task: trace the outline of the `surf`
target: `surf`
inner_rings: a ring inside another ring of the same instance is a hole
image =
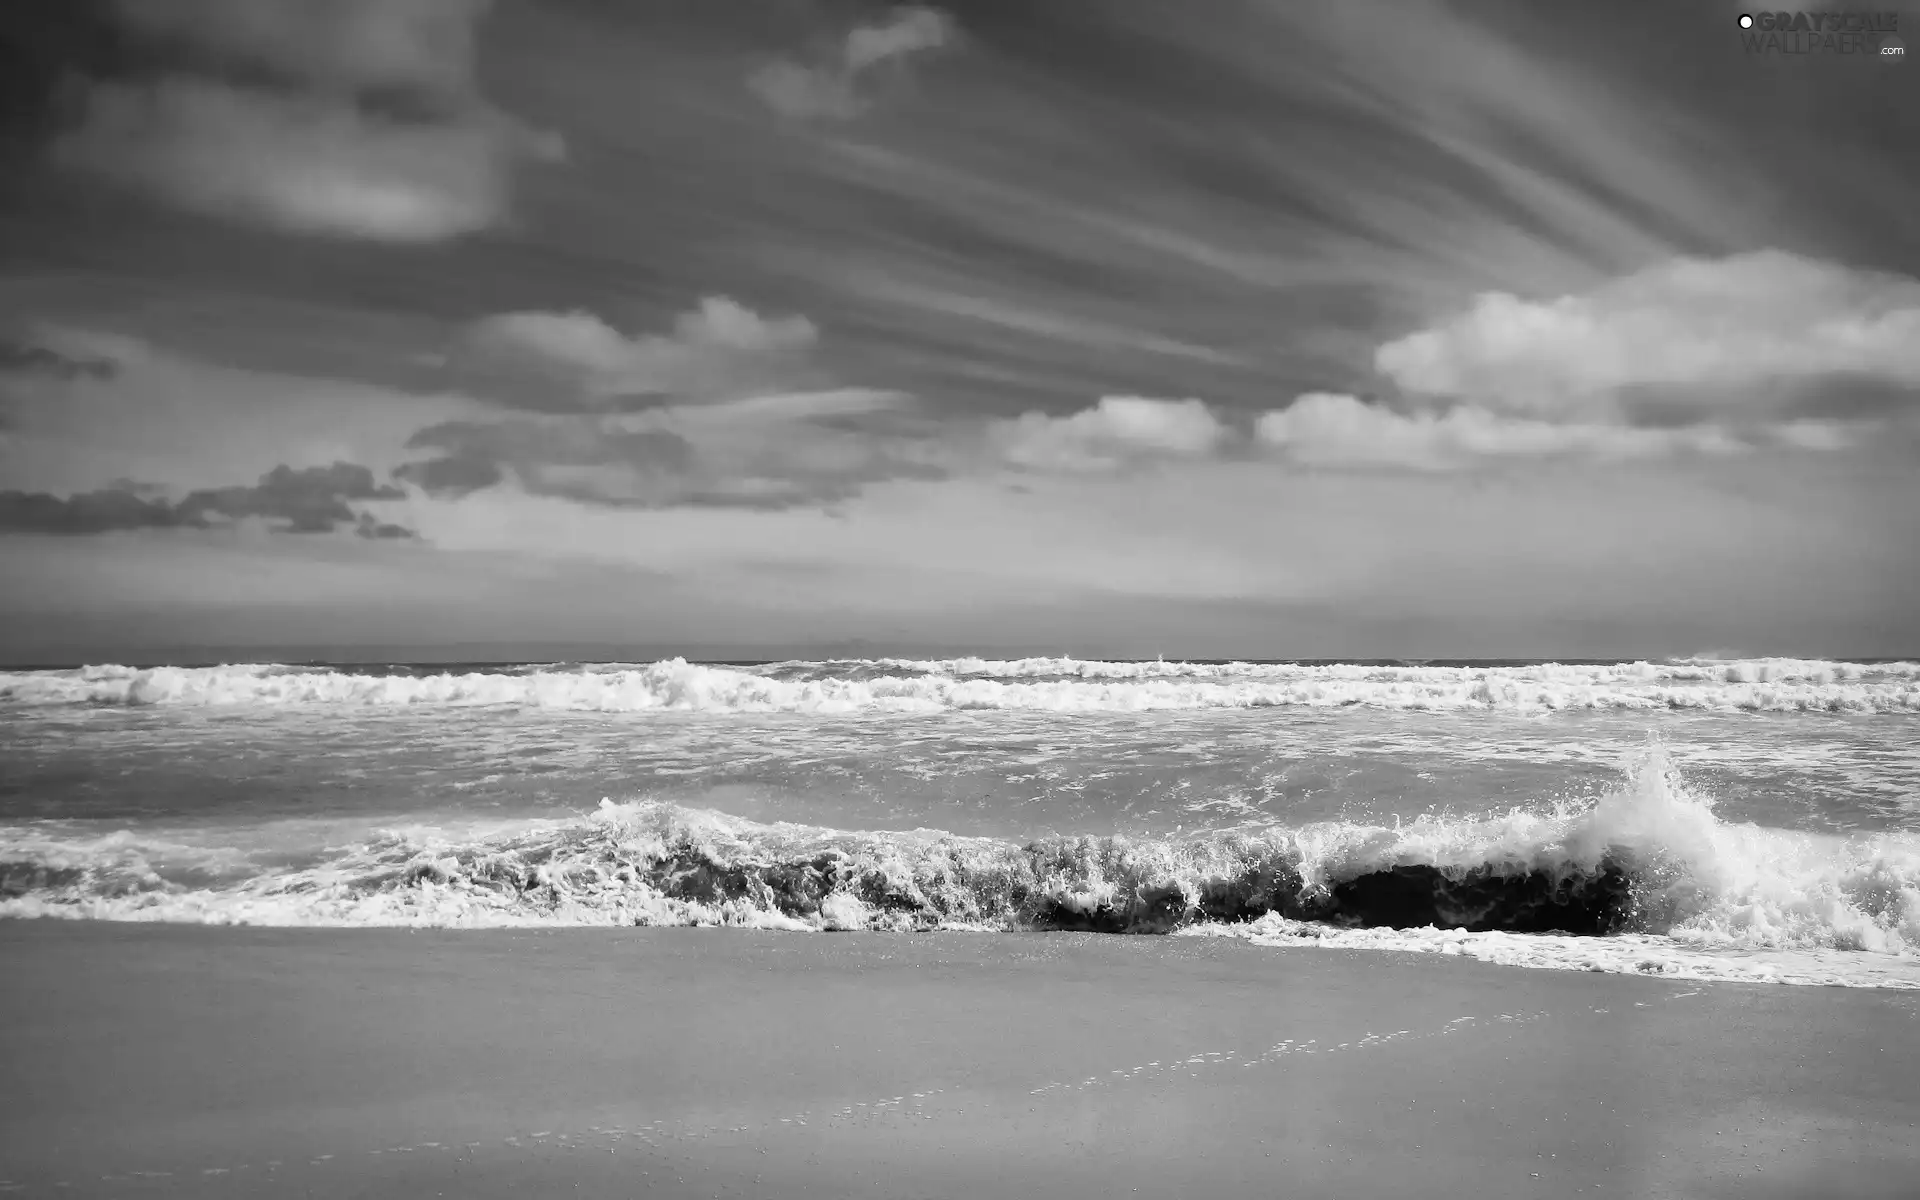
[[[145,668],[105,665],[68,670],[0,673],[0,707],[23,709],[69,706],[274,708],[489,708],[620,713],[928,714],[973,711],[1087,713],[1276,708],[1360,708],[1406,711],[1634,711],[1819,712],[1873,714],[1920,712],[1920,663],[1867,664],[1787,659],[1483,666],[1420,666],[1356,664],[1105,662],[1058,659],[857,660],[751,666],[699,664],[673,659],[644,664],[544,665],[460,671],[419,668],[339,668],[269,664]]]
[[[1920,977],[1920,836],[1902,831],[1846,838],[1723,821],[1655,746],[1614,789],[1589,802],[1558,802],[1467,816],[1427,815],[1388,826],[1336,820],[1295,826],[1251,825],[1163,837],[1061,836],[1020,843],[937,831],[849,831],[786,823],[765,824],[654,800],[612,801],[572,819],[513,822],[480,831],[419,826],[390,830],[303,864],[237,874],[227,861],[222,882],[159,870],[130,833],[89,842],[13,840],[0,867],[0,915],[283,925],[592,926],[672,925],[923,933],[988,930],[1231,936],[1266,942],[1490,954],[1582,969],[1658,969],[1703,977],[1756,978],[1773,958],[1814,955],[1820,967],[1803,982]]]

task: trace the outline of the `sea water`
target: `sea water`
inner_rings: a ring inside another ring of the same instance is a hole
[[[1577,663],[1217,663],[954,659],[769,663],[119,667],[0,673],[0,916],[294,925],[732,925],[791,930],[1075,930],[1245,938],[1264,945],[1424,951],[1537,967],[1805,983],[1920,988],[1920,663],[1770,660]]]

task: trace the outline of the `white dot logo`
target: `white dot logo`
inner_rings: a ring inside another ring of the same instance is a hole
[[[1754,23],[1754,19],[1751,15],[1745,14],[1741,14],[1738,19],[1739,27],[1743,29],[1751,29]]]

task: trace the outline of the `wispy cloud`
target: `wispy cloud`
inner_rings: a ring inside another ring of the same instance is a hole
[[[851,28],[832,56],[811,64],[785,60],[765,65],[748,76],[749,88],[774,110],[790,118],[850,118],[859,114],[867,103],[861,92],[862,79],[888,66],[946,44],[955,34],[954,22],[943,13],[933,8],[914,6],[895,9],[883,22]]]

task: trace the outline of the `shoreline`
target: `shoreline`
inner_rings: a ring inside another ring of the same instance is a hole
[[[812,921],[752,912],[750,922],[716,908],[660,900],[641,922],[622,910],[591,912],[579,919],[442,922],[420,918],[344,921],[212,920],[201,914],[98,911],[49,906],[37,909],[15,898],[0,901],[0,927],[16,923],[219,930],[481,934],[613,934],[634,930],[703,930],[805,937],[862,934],[881,938],[996,937],[1013,939],[1070,934],[1123,941],[1165,938],[1239,942],[1265,950],[1455,959],[1511,969],[1655,979],[1679,984],[1734,983],[1767,987],[1840,988],[1920,994],[1920,964],[1911,956],[1829,948],[1749,951],[1694,946],[1660,935],[1621,933],[1604,935],[1424,927],[1364,926],[1350,928],[1276,918],[1230,921],[1204,919],[1160,927],[1110,928],[1093,921],[1014,928],[961,924],[909,927],[854,923],[859,913],[814,914]]]
[[[34,921],[0,923],[0,1051],[21,1102],[0,1129],[0,1174],[15,1195],[492,1195],[807,1196],[1000,1194],[1010,1185],[1051,1195],[1233,1195],[1298,1188],[1307,1194],[1536,1196],[1574,1189],[1619,1196],[1898,1196],[1920,1167],[1920,998],[1910,992],[1700,982],[1508,968],[1442,956],[1257,946],[1216,938],[1128,938],[1070,933],[789,935],[730,929],[492,930],[291,929]]]

